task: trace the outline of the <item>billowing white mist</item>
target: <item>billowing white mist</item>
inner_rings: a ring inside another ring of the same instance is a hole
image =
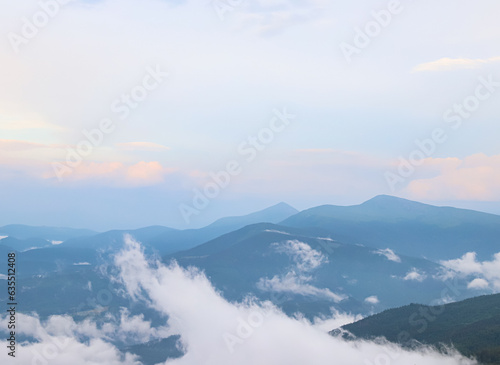
[[[157,262],[148,262],[139,244],[130,237],[125,237],[125,248],[114,259],[120,274],[119,278],[129,295],[140,300],[144,300],[153,308],[169,318],[165,328],[154,329],[140,317],[129,317],[125,311],[116,328],[105,326],[98,327],[89,320],[77,324],[69,317],[52,317],[49,321],[42,323],[35,317],[23,316],[24,332],[35,337],[39,342],[32,344],[24,344],[17,349],[18,357],[13,361],[7,355],[5,349],[0,353],[1,364],[42,365],[89,365],[140,364],[134,355],[123,355],[107,340],[112,336],[129,335],[135,331],[138,339],[151,339],[175,333],[180,334],[186,353],[184,357],[165,362],[171,365],[280,365],[332,364],[341,365],[359,364],[368,365],[412,365],[416,364],[435,365],[476,364],[471,360],[463,358],[457,353],[446,356],[426,348],[415,351],[407,351],[393,344],[362,341],[349,342],[330,336],[325,332],[324,322],[312,324],[302,319],[289,318],[268,302],[261,303],[249,300],[243,303],[229,303],[213,287],[204,274],[195,269],[184,269],[173,263],[167,266]],[[353,317],[340,315],[330,323],[339,325]],[[5,319],[0,324],[5,329]],[[45,355],[48,351],[50,359]]]

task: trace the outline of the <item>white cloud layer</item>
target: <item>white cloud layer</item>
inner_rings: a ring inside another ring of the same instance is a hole
[[[410,272],[409,271],[403,279],[403,280],[408,281],[416,281],[421,282],[426,279],[427,276],[423,273],[420,273],[417,269],[413,268]]]
[[[461,159],[457,158],[429,158],[425,159],[420,170],[425,171],[428,176],[416,179],[411,181],[405,190],[410,198],[420,200],[466,200],[489,201],[499,201],[500,195],[498,187],[500,183],[500,155],[487,155],[483,153],[477,153]]]
[[[339,328],[342,326],[361,320],[364,317],[361,315],[356,315],[348,313],[343,313],[339,311],[332,307],[332,314],[329,318],[323,317],[315,317],[313,321],[313,326],[327,333],[334,329]]]
[[[329,288],[317,288],[309,283],[314,279],[309,273],[318,268],[323,264],[328,262],[328,258],[318,251],[313,249],[306,243],[296,240],[289,240],[282,243],[275,243],[271,245],[276,252],[286,254],[292,259],[294,266],[290,271],[283,275],[276,275],[271,278],[261,278],[257,284],[257,288],[264,291],[295,294],[306,296],[314,296],[326,298],[335,302],[339,302],[347,298],[346,296],[334,293]]]
[[[284,253],[291,257],[297,266],[297,269],[303,272],[309,272],[319,267],[324,263],[328,263],[328,258],[318,251],[313,249],[306,243],[296,240],[289,240],[283,243],[275,243],[271,246],[275,247],[276,251],[280,253]]]
[[[110,342],[118,340],[127,343],[146,342],[155,339],[167,337],[171,334],[166,327],[152,328],[151,322],[145,320],[143,315],[131,316],[127,309],[122,309],[119,319],[110,318],[103,325],[87,319],[76,323],[70,316],[53,316],[43,322],[35,315],[17,314],[17,337],[21,334],[34,339],[31,343],[18,344],[15,362],[7,355],[6,351],[2,351],[0,358],[2,364],[36,365],[61,365],[65,364],[80,365],[139,365],[140,363],[135,355],[129,354],[123,354]],[[0,320],[1,330],[7,329],[8,318],[3,316]]]
[[[442,58],[435,61],[420,64],[416,66],[413,70],[413,72],[432,71],[446,71],[458,69],[475,69],[487,64],[492,63],[500,62],[500,57],[493,57],[485,59],[456,58]]]
[[[170,317],[169,325],[179,333],[188,353],[182,358],[167,363],[171,365],[215,364],[220,365],[238,364],[242,365],[259,364],[331,364],[333,359],[339,364],[347,365],[372,362],[387,358],[391,359],[401,365],[423,363],[430,365],[463,364],[474,364],[474,361],[463,359],[459,355],[445,356],[428,349],[413,351],[407,351],[390,344],[377,344],[363,341],[347,342],[330,336],[309,323],[286,316],[269,303],[230,303],[223,299],[203,274],[194,269],[186,270],[173,263],[167,267],[160,264],[150,265],[145,258],[138,243],[127,237],[127,249],[117,257],[116,263],[121,269],[121,275],[129,293],[136,297],[141,292],[147,293],[148,299],[153,307]]]
[[[311,363],[322,365],[335,363],[344,365],[390,361],[403,365],[422,363],[429,365],[458,365],[477,364],[473,361],[465,359],[458,354],[444,355],[427,348],[409,351],[392,344],[361,341],[348,342],[328,335],[319,326],[300,319],[289,318],[270,303],[257,303],[249,301],[242,303],[228,303],[212,286],[204,274],[195,269],[184,269],[173,263],[168,266],[147,261],[139,243],[126,236],[126,248],[116,256],[115,263],[119,267],[120,277],[128,294],[135,298],[141,298],[161,314],[168,316],[169,334],[176,333],[180,334],[187,353],[184,357],[164,363],[171,365],[252,365],[256,364],[265,365],[285,364],[300,365]],[[23,332],[36,338],[40,342],[19,346],[15,364],[26,365],[35,363],[57,365],[140,365],[136,357],[129,354],[123,355],[106,340],[113,332],[134,333],[144,340],[148,333],[155,333],[140,316],[131,317],[123,310],[119,328],[111,326],[99,326],[89,320],[77,324],[68,316],[55,316],[44,322],[35,317],[19,315]],[[6,352],[2,350],[0,357],[1,362],[9,364]],[[0,324],[5,329],[5,317]]]
[[[366,298],[365,297],[365,302],[371,304],[378,304],[380,302],[377,296],[371,296]]]
[[[485,280],[480,278],[477,278],[468,283],[467,288],[470,289],[479,289],[479,290],[488,288],[489,287],[489,283]]]
[[[445,261],[441,261],[441,264],[450,270],[447,274],[448,276],[471,277],[476,277],[468,284],[468,288],[475,289],[484,289],[489,288],[496,292],[500,291],[500,252],[494,255],[491,261],[478,261],[475,252],[468,252],[458,259]]]
[[[347,296],[334,293],[327,288],[318,288],[306,282],[313,280],[311,276],[298,275],[296,272],[289,272],[283,276],[273,276],[271,279],[267,278],[261,278],[257,284],[257,286],[260,290],[281,293],[285,293],[296,294],[306,296],[313,296],[326,298],[338,302],[345,300]]]
[[[401,258],[397,255],[391,249],[387,248],[388,249],[380,249],[376,251],[373,252],[376,254],[377,254],[385,256],[388,260],[399,263],[401,262]]]

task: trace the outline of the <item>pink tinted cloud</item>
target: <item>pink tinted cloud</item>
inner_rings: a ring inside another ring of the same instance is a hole
[[[119,143],[115,145],[121,149],[128,151],[154,151],[152,152],[166,151],[170,149],[170,148],[163,145],[151,142],[129,142],[125,143]]]
[[[469,156],[462,160],[458,159],[429,159],[428,167],[435,169],[437,173],[432,177],[413,180],[407,187],[407,194],[412,198],[419,200],[475,200],[486,201],[491,200],[496,201],[500,200],[500,192],[497,187],[500,185],[500,155],[488,156],[481,153]]]
[[[163,183],[168,175],[176,171],[176,169],[163,167],[159,162],[155,161],[150,162],[142,161],[129,165],[120,162],[97,162],[83,163],[79,166],[70,174],[64,177],[69,181],[73,181],[90,182],[114,186],[149,186]],[[44,176],[48,178],[52,176]]]
[[[51,144],[50,145],[34,142],[20,140],[6,139],[0,139],[0,150],[5,151],[23,151],[37,149],[44,149],[61,148],[64,146]]]

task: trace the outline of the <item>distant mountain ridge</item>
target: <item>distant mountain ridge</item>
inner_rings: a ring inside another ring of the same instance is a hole
[[[90,237],[81,237],[68,240],[63,243],[62,247],[72,246],[73,247],[102,248],[112,248],[121,247],[124,234],[130,234],[136,239],[142,242],[145,246],[157,251],[162,255],[179,251],[189,249],[224,234],[241,228],[251,224],[264,222],[275,223],[287,218],[299,211],[285,203],[279,203],[266,209],[242,216],[222,218],[207,226],[202,228],[181,230],[160,226],[154,226],[133,230],[115,230],[106,232]]]
[[[279,203],[263,210],[242,216],[228,217],[220,219],[205,227],[198,229],[179,230],[175,232],[170,232],[159,235],[150,241],[149,244],[158,249],[161,255],[189,249],[222,235],[239,229],[252,224],[261,223],[277,223],[299,212],[294,208],[285,203]]]
[[[277,223],[299,213],[299,211],[288,204],[283,202],[279,203],[260,211],[241,216],[237,216],[225,217],[217,220],[213,223],[207,226],[206,228],[210,227],[233,226],[241,226],[258,223]]]
[[[305,210],[294,216],[286,220],[292,223],[295,219],[315,216],[319,216],[349,220],[354,218],[366,222],[396,222],[404,220],[416,220],[425,223],[430,223],[446,227],[451,227],[460,223],[465,219],[473,222],[487,224],[496,223],[500,222],[500,216],[476,211],[451,207],[441,207],[427,204],[387,195],[379,195],[358,205],[346,206],[326,205],[315,207]]]
[[[204,272],[215,288],[229,301],[239,301],[250,298],[264,301],[269,300],[289,315],[300,313],[310,320],[319,316],[329,317],[333,309],[347,313],[367,315],[411,303],[430,303],[439,298],[450,283],[445,282],[442,260],[458,258],[468,251],[478,251],[478,259],[500,251],[500,216],[448,207],[437,207],[388,196],[378,196],[362,204],[346,207],[326,205],[299,212],[284,202],[245,216],[222,218],[203,228],[182,230],[161,226],[153,226],[130,230],[116,230],[100,233],[86,230],[10,225],[0,236],[9,236],[0,241],[0,254],[18,250],[20,297],[25,312],[35,311],[43,318],[56,314],[79,316],[83,313],[93,313],[98,318],[105,315],[119,315],[121,307],[129,307],[134,314],[146,313],[150,309],[143,303],[133,302],[121,295],[119,285],[111,279],[114,253],[123,248],[125,234],[130,234],[145,247],[147,256],[154,252],[168,264],[173,258],[183,267],[195,266]],[[491,306],[489,300],[464,310],[470,312],[456,317],[470,322],[457,322],[461,327],[438,326],[424,340],[460,344],[462,334],[468,337],[474,330],[479,333],[469,345],[480,344],[482,348],[462,348],[485,359],[495,359],[498,349],[483,346],[482,339],[500,342],[496,335],[496,317],[483,317]],[[165,355],[180,356],[175,350],[176,337],[135,345],[128,348],[150,364],[165,360]],[[468,288],[471,279],[458,276],[455,281],[463,290],[445,299],[460,300],[475,295],[490,293],[490,288]],[[0,289],[6,292],[7,274],[5,265],[0,271]],[[394,328],[390,322],[378,327],[389,339]],[[428,306],[410,305],[410,311],[427,310]],[[396,314],[394,324],[404,326],[403,317]],[[457,313],[453,306],[442,315]],[[33,244],[45,247],[30,250]],[[448,331],[450,342],[441,330]],[[0,298],[0,305],[6,304],[5,299]],[[455,323],[455,317],[450,317],[450,323]]]
[[[225,234],[252,224],[263,223],[271,223],[293,228],[305,228],[320,229],[339,240],[354,244],[358,243],[376,248],[389,248],[403,255],[428,258],[434,261],[457,258],[470,251],[476,251],[480,260],[490,259],[492,255],[500,251],[500,216],[479,212],[449,207],[438,207],[381,194],[359,205],[347,206],[324,205],[304,210],[300,212],[286,203],[280,203],[266,209],[243,216],[222,218],[203,228],[181,230],[160,226],[154,226],[131,230],[116,230],[98,233],[92,231],[67,228],[37,227],[14,225],[0,227],[0,236],[9,236],[9,240],[2,242],[13,248],[22,250],[31,248],[35,238],[40,240],[36,247],[46,247],[44,240],[58,244],[64,241],[62,246],[68,246],[105,249],[121,246],[123,234],[131,234],[148,247],[164,255],[192,248]],[[29,240],[24,242],[15,240]]]
[[[326,229],[339,240],[351,243],[360,243],[375,247],[388,247],[402,254],[418,257],[424,257],[436,260],[450,259],[460,257],[468,251],[476,251],[480,259],[488,259],[494,254],[500,251],[500,216],[474,211],[449,207],[438,207],[390,196],[380,195],[361,204],[352,206],[341,206],[325,205],[305,210],[283,221],[281,225],[300,228],[315,227]]]
[[[302,312],[308,315],[329,314],[333,304],[342,310],[365,314],[408,303],[408,301],[429,302],[439,296],[445,284],[440,278],[443,268],[439,260],[460,257],[466,252],[486,248],[493,252],[500,251],[495,243],[500,235],[494,237],[497,215],[482,220],[483,213],[435,207],[392,197],[381,196],[354,207],[322,206],[298,212],[284,202],[247,216],[223,218],[201,229],[179,230],[161,226],[154,226],[131,230],[118,230],[70,239],[56,245],[40,238],[40,244],[50,246],[19,253],[19,263],[26,263],[23,270],[26,298],[38,298],[43,290],[51,295],[47,296],[45,315],[56,309],[51,303],[53,296],[61,298],[57,307],[58,313],[76,311],[82,299],[81,288],[91,282],[93,287],[106,286],[108,278],[99,276],[98,265],[110,263],[114,254],[124,246],[124,234],[130,234],[144,246],[147,254],[157,253],[165,260],[175,259],[183,266],[196,266],[205,271],[216,287],[232,300],[238,300],[250,293],[264,300],[271,299],[271,291],[293,292],[282,308],[289,313]],[[311,271],[301,272],[298,268],[296,259],[310,255],[321,259],[321,264]],[[13,250],[24,251],[33,240],[19,242],[12,238],[6,241],[10,246],[0,244],[0,251]],[[463,291],[455,300],[488,292],[486,288]],[[24,307],[32,309],[42,306],[40,300],[25,299]],[[457,226],[444,227],[442,223],[458,220]],[[474,240],[464,239],[468,235],[473,227]],[[345,299],[336,304],[339,295]],[[466,286],[468,282],[465,278],[462,284]],[[426,215],[434,216],[427,220]]]
[[[94,235],[98,233],[94,231],[86,229],[78,229],[63,227],[32,226],[17,224],[5,225],[7,226],[0,227],[0,236],[7,236],[19,239],[40,238],[48,240],[63,241],[71,238]]]

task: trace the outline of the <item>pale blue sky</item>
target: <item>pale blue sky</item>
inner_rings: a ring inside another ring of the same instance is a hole
[[[186,225],[178,205],[191,203],[194,188],[203,189],[210,180],[210,172],[224,169],[229,160],[239,161],[243,171],[189,222],[197,227],[225,215],[242,214],[283,201],[302,209],[321,204],[355,204],[379,194],[391,194],[422,201],[476,208],[500,213],[500,144],[500,88],[492,90],[456,131],[442,117],[447,110],[474,94],[482,79],[500,80],[500,4],[493,0],[408,1],[401,4],[398,12],[348,63],[340,45],[353,44],[357,29],[365,30],[374,20],[373,13],[387,10],[391,1],[249,1],[224,13],[222,20],[210,1],[109,0],[95,1],[74,1],[59,7],[35,36],[20,43],[26,18],[31,21],[42,11],[37,1],[12,2],[3,0],[0,18],[0,201],[0,225],[12,223],[63,225],[100,229],[134,227],[155,224],[182,227]],[[64,163],[68,148],[74,148],[84,139],[82,129],[94,129],[104,117],[115,120],[115,128],[75,169],[58,180],[54,174],[52,162]],[[428,139],[436,128],[442,128],[449,138],[392,191],[383,174],[397,172],[399,156],[407,159],[415,149],[414,139]],[[269,125],[274,110],[285,108],[297,118],[249,163],[237,151],[239,145]],[[110,109],[115,99],[141,84],[150,66],[170,73],[123,121]]]

